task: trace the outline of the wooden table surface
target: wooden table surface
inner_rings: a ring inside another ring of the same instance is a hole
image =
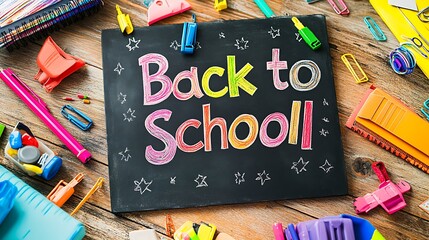
[[[46,196],[61,178],[68,181],[81,171],[86,177],[78,186],[74,195],[62,208],[70,213],[101,175],[107,182],[74,217],[85,224],[87,231],[86,239],[127,239],[130,231],[150,228],[155,229],[160,236],[165,236],[165,216],[170,213],[177,228],[187,220],[196,222],[203,221],[215,224],[220,232],[224,232],[238,239],[273,239],[272,226],[273,222],[293,223],[343,213],[354,214],[353,199],[375,190],[379,182],[367,163],[374,161],[383,161],[386,165],[391,178],[395,182],[405,178],[411,185],[413,190],[405,195],[407,206],[401,211],[390,216],[380,207],[363,216],[367,219],[388,239],[429,239],[429,215],[417,206],[429,197],[429,176],[421,171],[370,142],[345,127],[346,120],[372,83],[401,99],[417,113],[424,102],[429,96],[429,82],[420,69],[406,77],[395,74],[388,64],[388,53],[399,44],[367,0],[348,0],[347,4],[351,12],[349,16],[336,15],[326,0],[309,5],[303,0],[281,0],[267,1],[274,12],[279,15],[326,14],[340,120],[340,124],[348,181],[349,195],[341,197],[295,200],[171,210],[116,214],[111,213],[110,200],[102,70],[101,29],[117,28],[115,4],[119,4],[124,13],[129,13],[135,26],[147,26],[147,9],[143,7],[142,0],[106,0],[104,7],[100,12],[53,34],[53,38],[65,51],[86,61],[86,66],[66,79],[50,94],[44,92],[39,83],[32,80],[37,71],[36,57],[43,42],[31,43],[27,47],[11,52],[0,49],[0,67],[11,67],[38,94],[45,100],[55,116],[93,155],[92,161],[84,166],[59,140],[18,98],[4,83],[0,83],[0,122],[8,126],[0,142],[1,156],[8,136],[16,122],[23,121],[32,129],[33,133],[63,158],[63,166],[55,178],[49,181],[25,175],[2,156],[0,163]],[[219,13],[213,9],[213,0],[188,0],[194,9],[162,21],[155,25],[189,22],[192,12],[196,14],[199,22],[223,19],[247,19],[265,17],[253,1],[228,0],[228,9]],[[66,102],[61,99],[66,96],[75,96],[78,92],[91,96],[91,104],[74,103],[94,120],[95,126],[87,133],[72,127],[61,115],[59,110]],[[353,53],[369,77],[370,82],[357,85],[340,58],[343,53]],[[378,42],[374,40],[363,21],[363,16],[372,16],[387,36],[387,42]]]

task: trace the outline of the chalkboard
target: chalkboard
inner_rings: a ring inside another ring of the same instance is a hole
[[[348,193],[345,173],[336,99],[325,19],[322,15],[298,16],[302,23],[310,28],[321,41],[322,47],[314,52],[301,38],[289,17],[233,21],[199,23],[194,55],[185,55],[180,52],[183,24],[136,28],[132,35],[125,36],[117,29],[103,30],[102,37],[103,64],[111,203],[113,212],[124,212],[159,209],[181,208],[212,205],[342,195]]]

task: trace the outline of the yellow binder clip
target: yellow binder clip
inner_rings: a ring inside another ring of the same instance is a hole
[[[119,6],[120,5],[116,5],[117,15],[118,13],[117,18],[120,28],[120,29],[123,34],[125,30],[127,34],[131,34],[132,33],[134,29],[132,24],[130,18],[129,14],[123,14]]]
[[[97,181],[93,187],[91,189],[85,196],[77,206],[72,212],[70,215],[74,215],[95,192],[103,185],[104,178],[100,177],[99,177]]]
[[[227,8],[227,0],[215,0],[214,7],[217,11],[219,11],[223,10]]]
[[[367,82],[368,80],[368,78],[364,71],[363,71],[361,67],[352,54],[345,54],[340,57],[349,70],[353,76],[356,82],[356,83],[360,83]],[[353,64],[360,72],[361,76],[358,76],[352,65]],[[348,60],[348,57],[352,59],[353,61],[352,63]]]

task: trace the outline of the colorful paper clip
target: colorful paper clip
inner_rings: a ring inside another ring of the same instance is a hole
[[[421,108],[421,112],[425,115],[427,120],[429,120],[429,99],[427,99],[423,104],[423,108]]]
[[[379,205],[386,211],[390,214],[392,214],[404,208],[406,204],[403,194],[411,189],[411,186],[406,181],[402,180],[396,184],[390,181],[388,174],[383,162],[373,162],[372,167],[378,178],[379,178],[380,184],[378,189],[372,193],[369,193],[362,197],[359,197],[354,200],[354,204],[356,213],[359,214],[364,212],[367,213]]]
[[[309,4],[314,3],[319,1],[321,0],[304,0]]]
[[[179,14],[186,11],[191,9],[191,6],[187,1],[183,0],[153,0],[149,1],[146,1],[145,5],[149,6],[147,16],[148,14],[148,25],[151,25],[161,20],[174,15]]]
[[[73,195],[74,191],[74,187],[80,182],[81,182],[84,177],[84,173],[79,173],[77,176],[68,183],[67,183],[63,180],[60,181],[55,187],[48,195],[47,197],[48,199],[59,207],[62,207],[65,202]]]
[[[217,11],[219,11],[223,10],[227,8],[227,0],[215,0],[214,7]]]
[[[93,121],[86,115],[77,109],[73,107],[70,105],[66,105],[61,108],[61,114],[71,122],[82,130],[85,131],[86,131],[93,125]],[[87,122],[86,124],[81,121],[76,117],[70,114],[68,111],[73,112]]]
[[[387,39],[385,35],[378,25],[377,24],[372,17],[368,16],[366,16],[365,18],[364,16],[364,21],[374,38],[378,41],[386,41]]]
[[[335,0],[328,0],[328,2],[336,13],[340,15],[348,15],[350,12],[346,4],[343,0],[337,0],[339,5],[339,7],[336,3]]]
[[[94,185],[91,189],[85,196],[72,212],[70,215],[74,215],[87,201],[98,189],[102,187],[104,180],[105,179],[101,177],[100,176]]]
[[[420,11],[419,11],[417,15],[419,19],[423,22],[429,22],[429,6],[425,8]]]
[[[181,43],[181,52],[185,54],[193,54],[194,52],[196,42],[197,30],[196,16],[193,13],[192,18],[193,22],[185,22],[183,26],[183,29]]]
[[[121,32],[124,33],[124,30],[127,34],[131,34],[132,33],[134,29],[131,21],[130,18],[129,14],[123,14],[119,6],[120,5],[116,5],[117,15],[118,13],[117,18],[120,28]]]
[[[357,83],[361,83],[369,81],[368,80],[368,78],[364,71],[363,71],[361,67],[352,54],[345,54],[340,57],[349,70]],[[356,72],[353,68],[347,57],[353,58],[352,59],[353,61],[356,66],[359,70],[362,75],[362,77],[359,77]]]

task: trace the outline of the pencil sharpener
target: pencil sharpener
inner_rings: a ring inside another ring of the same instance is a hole
[[[52,179],[58,172],[62,165],[62,159],[59,157],[41,141],[35,137],[29,128],[19,121],[9,136],[7,144],[5,148],[5,158],[11,161],[24,172],[31,176],[37,175],[46,180]]]

